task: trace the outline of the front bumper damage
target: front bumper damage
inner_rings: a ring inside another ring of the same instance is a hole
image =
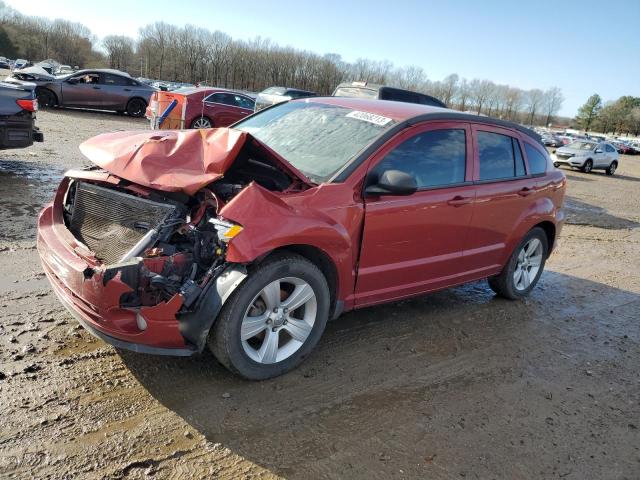
[[[190,298],[190,292],[182,290],[165,300],[149,306],[127,306],[127,297],[137,286],[142,278],[161,273],[169,262],[180,263],[180,255],[133,259],[112,265],[104,265],[81,243],[73,236],[64,223],[62,204],[66,186],[63,182],[53,202],[45,207],[38,219],[37,247],[44,270],[56,294],[64,305],[90,333],[117,347],[139,352],[166,355],[188,356],[201,351],[205,345],[208,332],[228,296],[246,278],[246,271],[242,265],[223,264],[198,292],[198,299]]]

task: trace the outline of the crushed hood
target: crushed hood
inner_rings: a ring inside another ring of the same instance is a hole
[[[283,169],[305,183],[310,183],[302,174],[266,146],[254,139],[249,133],[227,128],[196,130],[136,132],[118,132],[99,135],[88,140],[80,145],[81,152],[96,165],[121,178],[153,189],[176,192],[180,191],[192,195],[208,184],[222,177],[234,162],[246,142],[253,141],[269,154]]]
[[[16,70],[12,73],[14,77],[24,80],[28,80],[32,79],[37,80],[54,80],[55,76],[49,73],[41,66],[36,65],[34,66],[28,67]]]

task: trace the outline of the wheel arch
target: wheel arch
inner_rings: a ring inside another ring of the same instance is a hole
[[[36,95],[37,97],[38,92],[41,91],[46,91],[53,96],[55,104],[56,105],[60,105],[60,103],[57,93],[52,90],[51,89],[44,86],[37,86],[35,89]]]
[[[132,97],[127,100],[126,107],[128,107],[131,102],[135,100],[139,100],[143,102],[145,105],[145,109],[148,104],[149,104],[147,100],[140,96],[136,96]]]
[[[548,246],[547,253],[547,257],[550,255],[552,250],[555,243],[556,235],[556,226],[550,221],[543,221],[531,227],[532,229],[537,227],[542,229],[545,233],[547,240]]]
[[[272,256],[272,254],[289,252],[297,254],[303,257],[318,267],[325,277],[330,293],[330,311],[329,318],[331,319],[341,314],[342,308],[337,300],[339,288],[339,279],[338,270],[332,258],[323,250],[315,246],[307,244],[292,244],[278,247],[261,258],[258,263],[259,263]]]

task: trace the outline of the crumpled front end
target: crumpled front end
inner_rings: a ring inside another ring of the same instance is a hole
[[[247,275],[244,263],[227,260],[228,245],[244,227],[219,215],[226,205],[241,192],[252,187],[283,194],[299,192],[308,187],[270,155],[268,150],[256,142],[243,142],[237,151],[235,146],[217,160],[204,167],[183,157],[197,147],[188,140],[181,155],[182,167],[174,164],[174,170],[158,167],[163,152],[175,150],[176,137],[166,143],[145,140],[138,146],[147,145],[145,155],[130,141],[112,137],[111,148],[92,146],[91,157],[109,168],[67,172],[52,203],[45,207],[38,219],[38,249],[44,269],[62,303],[95,335],[114,345],[137,351],[162,354],[189,355],[202,349],[211,326],[226,299]],[[155,188],[158,182],[167,182],[164,189]]]

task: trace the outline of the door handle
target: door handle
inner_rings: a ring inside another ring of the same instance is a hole
[[[518,195],[525,197],[535,193],[535,189],[531,189],[527,187],[525,187],[518,191]]]
[[[130,92],[131,90],[132,89],[126,88],[125,87],[124,91]]]
[[[456,207],[462,206],[471,203],[472,200],[471,197],[465,197],[458,195],[447,201],[447,204]]]
[[[100,87],[96,86],[91,87],[94,89],[100,89]]]

